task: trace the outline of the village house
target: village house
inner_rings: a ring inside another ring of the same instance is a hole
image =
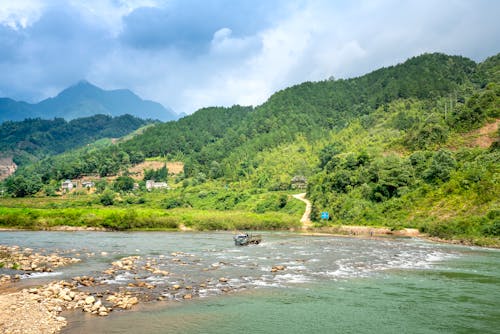
[[[291,181],[292,190],[293,189],[306,189],[307,187],[307,181],[306,177],[298,175],[299,176],[294,176]]]
[[[82,184],[82,188],[86,188],[88,189],[94,187],[95,185],[93,181],[83,181]]]
[[[165,182],[157,182],[153,180],[147,180],[146,183],[146,188],[149,192],[150,191],[154,189],[169,189],[169,187],[167,183]]]
[[[62,191],[71,191],[73,189],[74,185],[71,180],[67,179],[68,180],[63,181],[61,187]]]

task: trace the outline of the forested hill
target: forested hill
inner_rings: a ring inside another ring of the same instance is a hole
[[[288,88],[274,94],[267,102],[257,108],[236,106],[229,108],[204,108],[175,122],[162,123],[147,129],[140,135],[107,151],[91,153],[100,157],[80,157],[72,160],[84,160],[75,171],[65,164],[68,175],[98,173],[105,175],[107,170],[115,172],[120,168],[127,168],[118,160],[126,153],[134,164],[147,157],[164,156],[171,158],[178,157],[186,163],[186,176],[193,176],[200,172],[207,174],[215,164],[221,169],[217,174],[232,179],[249,173],[251,169],[256,169],[258,163],[255,159],[258,153],[293,141],[302,135],[310,142],[320,140],[332,132],[337,132],[345,128],[355,120],[368,126],[374,122],[373,113],[381,108],[388,112],[392,102],[405,100],[411,104],[416,101],[421,101],[419,110],[411,115],[399,112],[398,116],[399,128],[415,136],[415,142],[409,139],[414,147],[446,141],[445,132],[470,129],[483,123],[496,110],[483,110],[479,113],[470,112],[471,103],[466,101],[478,94],[487,97],[497,91],[497,87],[486,84],[497,77],[498,54],[479,65],[467,58],[434,53],[412,58],[401,64],[377,70],[361,77],[345,80],[329,80],[318,82],[308,82]],[[86,165],[84,161],[95,159],[113,167]],[[53,178],[42,171],[54,170],[40,166],[44,179]],[[46,164],[57,163],[57,159],[49,159]],[[452,98],[453,114],[450,106],[445,107]],[[449,114],[444,116],[446,110]]]
[[[195,164],[194,169],[205,171],[209,168],[207,162],[215,161],[219,162],[240,150],[245,159],[254,156],[256,152],[292,141],[301,133],[312,140],[323,137],[328,131],[342,129],[352,120],[370,114],[380,106],[395,100],[408,98],[421,99],[431,99],[446,96],[452,93],[463,100],[471,87],[479,86],[484,83],[484,75],[478,71],[477,65],[467,58],[437,54],[426,54],[409,60],[402,64],[378,70],[362,77],[346,80],[314,82],[307,82],[276,93],[264,104],[247,113],[241,111],[250,109],[236,106],[225,111],[212,112],[208,115],[206,110],[198,111],[206,115],[200,123],[198,112],[175,124],[160,124],[123,145],[123,149],[129,152],[139,150],[147,156],[161,155],[174,155],[180,152],[189,155],[190,160]],[[225,124],[215,132],[210,131],[216,124]],[[196,134],[194,141],[199,141],[199,145],[186,137]],[[239,121],[227,121],[230,114]]]
[[[68,122],[61,118],[56,118],[52,120],[33,119],[29,119],[19,122],[8,121],[0,124],[0,153],[4,156],[13,156],[14,160],[19,166],[46,156],[56,154],[91,143],[102,138],[117,138],[125,135],[148,123],[147,121],[128,115],[113,117],[102,115],[94,115],[96,116],[75,119]]]

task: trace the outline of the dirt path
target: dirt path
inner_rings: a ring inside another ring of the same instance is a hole
[[[301,194],[297,194],[293,195],[293,197],[307,204],[306,205],[305,211],[300,221],[302,224],[302,229],[305,230],[312,228],[312,222],[310,219],[310,217],[312,206],[311,202],[307,199],[305,198],[306,194],[307,193],[299,193]]]

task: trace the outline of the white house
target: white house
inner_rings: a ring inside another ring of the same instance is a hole
[[[91,188],[95,186],[94,182],[92,181],[83,181],[82,184],[82,188]]]
[[[63,191],[70,191],[72,190],[74,186],[71,180],[68,179],[62,182],[62,186],[61,187]]]
[[[169,187],[167,183],[165,182],[157,182],[153,180],[147,180],[146,183],[146,188],[149,192],[150,191],[154,189],[169,189]]]

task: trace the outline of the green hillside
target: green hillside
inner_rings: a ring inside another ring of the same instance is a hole
[[[97,115],[90,117],[75,119],[68,122],[60,118],[56,118],[52,120],[32,119],[28,119],[18,122],[8,121],[0,124],[0,153],[5,156],[13,156],[15,162],[19,165],[24,165],[28,163],[50,155],[58,154],[93,142],[102,138],[116,138],[121,137],[133,131],[146,124],[147,121],[128,115],[113,117],[102,115]]]
[[[354,225],[387,226],[395,230],[405,227],[412,227],[442,238],[465,238],[476,243],[497,243],[500,232],[498,123],[500,118],[499,54],[477,64],[464,57],[436,54],[424,54],[397,65],[381,69],[357,78],[304,83],[276,93],[259,107],[204,108],[175,122],[163,123],[145,129],[143,133],[117,145],[51,157],[20,171],[18,175],[37,176],[44,182],[82,175],[97,174],[103,176],[119,174],[148,157],[162,157],[167,160],[184,162],[184,173],[168,180],[176,188],[160,196],[161,200],[145,199],[161,208],[177,209],[266,212],[287,212],[301,217],[285,195],[295,192],[291,181],[294,176],[305,176],[308,180],[307,195],[313,202],[312,218],[318,227],[341,224]],[[324,211],[330,212],[330,220],[322,221],[319,214]]]

